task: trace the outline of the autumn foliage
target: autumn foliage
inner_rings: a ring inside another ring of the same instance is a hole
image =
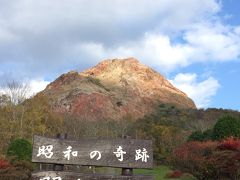
[[[0,146],[0,153],[4,154],[7,150],[7,148],[12,140],[18,138],[23,138],[31,141],[34,134],[54,136],[58,133],[62,131],[62,123],[63,121],[61,116],[53,112],[52,111],[50,105],[48,104],[48,100],[45,96],[41,95],[36,95],[35,97],[27,100],[20,104],[14,105],[16,104],[7,103],[3,106],[0,106],[0,137],[1,141]]]
[[[173,171],[167,174],[166,177],[167,178],[180,178],[183,174],[180,170],[177,170]]]
[[[189,172],[199,179],[219,179],[224,177],[236,180],[240,178],[240,172],[239,174],[240,164],[240,139],[229,138],[221,142],[208,141],[206,142],[189,142],[182,145],[175,149],[172,156],[172,162],[175,167],[185,172]]]
[[[5,169],[9,167],[10,167],[10,163],[6,160],[4,159],[0,159],[0,169]]]
[[[219,144],[218,148],[221,150],[229,150],[236,151],[240,151],[240,139],[228,138],[227,139],[223,141],[223,142]]]

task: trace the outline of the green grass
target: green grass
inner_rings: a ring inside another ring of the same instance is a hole
[[[175,179],[170,178],[166,178],[166,174],[170,173],[172,170],[167,166],[157,166],[159,167],[155,167],[153,170],[149,170],[139,169],[134,170],[134,174],[138,174],[153,175],[155,180],[196,180],[195,178],[190,175],[186,174],[185,174],[180,178],[173,178]]]
[[[162,165],[162,166],[155,167],[155,168],[151,170],[141,169],[134,169],[134,173],[135,175],[139,174],[146,175],[150,175],[154,176],[154,180],[195,180],[197,179],[188,174],[184,174],[181,178],[166,178],[166,174],[170,173],[172,170],[167,166]],[[96,173],[111,174],[119,174],[121,173],[121,169],[119,168],[96,168]]]
[[[157,167],[156,167],[152,170],[138,169],[134,170],[134,174],[139,174],[152,175],[156,178],[153,179],[165,179],[166,174],[172,171],[168,168],[170,167],[164,166],[159,166]]]

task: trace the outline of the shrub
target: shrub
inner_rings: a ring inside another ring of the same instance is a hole
[[[240,179],[240,139],[229,138],[221,142],[208,141],[206,142],[194,142],[194,141],[186,143],[180,146],[173,151],[172,158],[172,162],[174,166],[182,171],[191,173],[198,179],[202,180],[203,179],[231,179],[236,180]]]
[[[33,170],[33,166],[31,162],[22,160],[18,160],[20,161],[14,161],[14,163],[10,166],[4,169],[0,169],[0,179],[3,180],[30,180],[31,178],[31,173]]]
[[[204,137],[203,139],[203,133],[200,131],[196,131],[194,132],[188,137],[188,141],[203,141]]]
[[[6,160],[4,159],[0,159],[0,169],[5,169],[9,167],[10,167],[10,163]]]
[[[16,160],[18,161],[14,161],[12,164],[12,166],[13,166],[19,169],[28,170],[29,172],[33,171],[34,167],[34,165],[31,161],[23,160]]]
[[[193,132],[188,138],[188,141],[208,141],[212,139],[212,130],[210,129],[203,132],[199,131],[197,131]]]
[[[183,174],[180,170],[177,170],[173,171],[167,174],[166,177],[167,178],[180,178]]]
[[[224,138],[233,136],[234,137],[240,137],[240,120],[230,116],[225,116],[221,118],[220,118],[215,125],[213,129],[213,138],[217,140],[224,139]]]
[[[32,148],[31,143],[24,139],[16,139],[12,141],[9,146],[7,151],[7,155],[10,157],[13,157],[17,159],[18,160],[31,160]]]
[[[222,150],[229,150],[236,151],[240,151],[240,139],[229,138],[221,142],[218,146],[219,149]]]
[[[204,141],[212,140],[212,138],[213,130],[211,129],[209,129],[203,132]]]
[[[205,142],[197,142],[191,141],[193,142],[188,142],[180,146],[173,151],[172,158],[172,162],[175,167],[185,172],[188,172],[192,174],[199,179],[211,179],[215,169],[212,166],[211,162],[208,161],[209,157],[210,157],[217,146],[216,142],[209,141]]]
[[[239,173],[240,167],[240,153],[239,151],[223,150],[217,150],[219,151],[215,151],[209,160],[210,161],[211,161],[214,166],[215,170],[215,179],[228,179],[239,180],[240,178],[240,171]]]

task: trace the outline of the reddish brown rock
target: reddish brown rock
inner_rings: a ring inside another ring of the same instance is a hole
[[[57,112],[73,114],[83,118],[91,120],[106,119],[112,119],[119,120],[128,117],[136,119],[154,111],[155,106],[162,103],[172,104],[180,108],[196,108],[194,102],[184,93],[175,87],[161,75],[152,69],[142,64],[137,60],[133,58],[129,58],[127,59],[121,59],[105,60],[95,66],[80,73],[72,71],[62,75],[53,82],[49,84],[43,93],[49,97],[54,108]]]

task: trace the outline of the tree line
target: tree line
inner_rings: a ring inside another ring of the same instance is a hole
[[[40,93],[32,97],[28,98],[26,96],[29,90],[27,86],[24,86],[20,83],[13,82],[8,84],[6,87],[8,93],[0,95],[0,136],[1,140],[0,149],[0,153],[2,154],[6,153],[7,148],[12,139],[23,138],[31,142],[34,134],[52,137],[59,133],[67,133],[69,138],[77,139],[82,138],[122,138],[125,136],[138,139],[151,139],[154,143],[154,159],[159,162],[163,162],[176,146],[185,142],[191,134],[193,132],[204,132],[213,127],[219,118],[227,114],[239,118],[240,114],[238,111],[210,108],[212,109],[178,109],[173,105],[163,104],[159,103],[154,113],[147,115],[141,119],[135,120],[130,116],[126,116],[121,120],[117,121],[108,119],[96,121],[90,121],[85,117],[67,114],[58,114],[54,112],[47,97]]]

